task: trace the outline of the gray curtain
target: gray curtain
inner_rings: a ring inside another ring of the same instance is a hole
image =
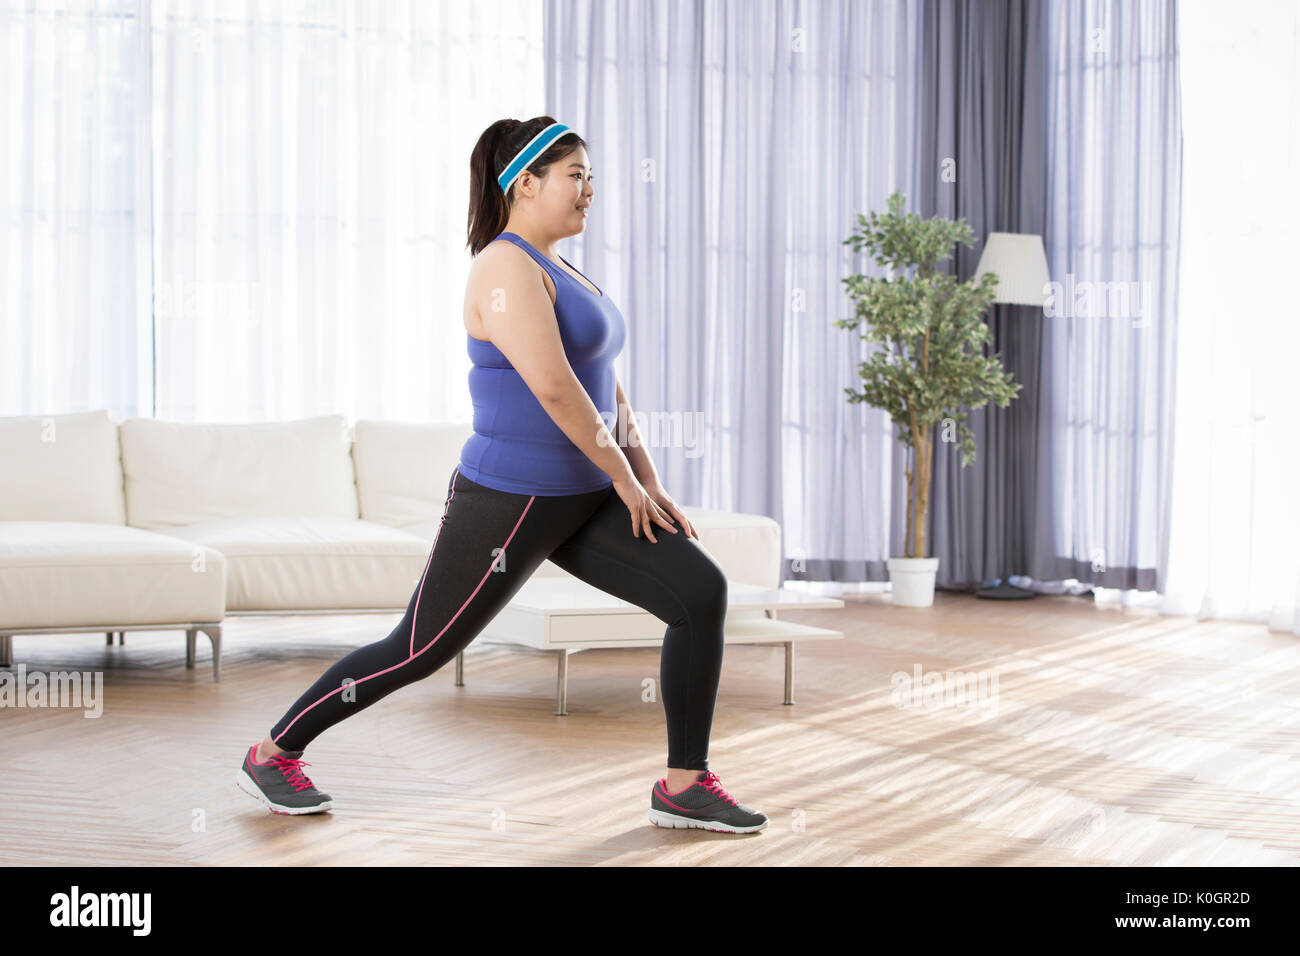
[[[750,0],[650,2],[646,0],[550,0],[545,7],[546,110],[589,140],[597,193],[584,236],[573,239],[574,262],[607,290],[628,319],[629,337],[620,376],[641,422],[659,413],[703,423],[702,454],[672,443],[650,448],[670,493],[684,504],[770,515],[782,523],[787,578],[848,581],[885,580],[893,431],[883,412],[846,401],[844,388],[860,385],[855,366],[865,355],[858,335],[831,325],[851,312],[841,279],[874,266],[843,245],[859,212],[883,208],[892,189],[914,193],[917,95],[917,7],[901,2]]]
[[[986,237],[992,231],[1044,235],[1047,211],[1046,172],[1047,142],[1044,5],[1034,0],[925,0],[921,11],[922,110],[918,118],[918,209],[922,215],[966,219],[977,239],[973,247],[961,247],[944,266],[964,281],[974,274]],[[985,351],[999,354],[1003,366],[1023,388],[1006,409],[991,404],[969,412],[967,419],[976,439],[977,460],[963,469],[957,447],[936,441],[926,554],[940,557],[936,587],[968,590],[993,577],[1027,573],[1037,492],[1038,425],[1046,397],[1041,386],[1042,314],[1029,306],[995,305],[985,317],[993,336]],[[895,473],[894,553],[903,554],[906,487],[901,465]]]

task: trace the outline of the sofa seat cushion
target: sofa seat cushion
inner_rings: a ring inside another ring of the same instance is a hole
[[[696,527],[699,534],[699,545],[719,563],[729,581],[775,588],[779,586],[781,540],[780,527],[776,521],[766,516],[683,506],[686,516]],[[434,519],[403,525],[402,530],[432,543],[441,522],[441,515]],[[567,571],[547,559],[534,573],[538,576],[570,576]],[[630,520],[627,533],[631,535]]]
[[[407,608],[430,552],[430,544],[418,536],[380,524],[331,516],[289,516],[215,519],[169,529],[167,533],[220,551],[227,560],[226,608],[230,611]]]
[[[106,631],[117,625],[216,623],[224,617],[227,566],[221,553],[195,543],[123,525],[57,521],[0,521],[0,632],[20,632],[24,628],[103,626]]]

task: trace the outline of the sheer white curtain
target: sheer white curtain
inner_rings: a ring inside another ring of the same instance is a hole
[[[470,150],[482,129],[499,117],[543,112],[542,6],[534,0],[481,0],[464,4],[415,0],[81,0],[0,0],[4,18],[0,46],[0,194],[4,203],[0,240],[7,280],[0,295],[6,355],[0,362],[1,413],[29,414],[97,407],[180,420],[257,421],[330,413],[415,420],[468,420],[467,359],[461,313],[469,256],[465,246]]]
[[[851,582],[882,578],[889,540],[892,427],[882,412],[845,401],[844,387],[862,385],[855,369],[867,351],[857,336],[832,324],[852,311],[841,277],[876,267],[843,245],[858,212],[882,208],[895,187],[915,203],[920,8],[906,0],[783,0],[661,3],[650,0],[552,0],[546,50],[553,114],[583,131],[596,169],[596,211],[581,240],[581,269],[603,281],[630,321],[624,384],[638,419],[664,424],[652,453],[666,484],[680,502],[774,516],[783,526],[784,574],[789,580]]]
[[[1295,264],[1300,255],[1300,181],[1295,174],[1295,157],[1300,154],[1300,12],[1293,0],[1248,0],[1230,5],[1184,4],[1180,6],[1185,153],[1182,293],[1180,297],[1177,425],[1169,576],[1162,611],[1266,622],[1269,628],[1300,635],[1300,457],[1294,417],[1300,393],[1300,329],[1294,297]]]
[[[0,415],[61,413],[108,407],[120,417],[151,412],[148,236],[147,138],[141,139],[141,37],[135,0],[67,3],[0,0]]]
[[[1179,119],[1186,96],[1179,83],[1177,48],[1178,0],[1129,3],[1112,0],[1072,0],[1047,5],[1047,207],[1045,240],[1050,278],[1057,283],[1055,303],[1037,317],[1043,338],[1040,378],[1045,395],[1038,423],[1038,449],[1024,449],[1036,460],[1035,523],[1031,539],[1034,573],[1049,591],[1083,582],[1095,589],[1098,601],[1153,599],[1166,585],[1172,475],[1171,445],[1175,443],[1178,315],[1185,293],[1179,286],[1182,140]]]

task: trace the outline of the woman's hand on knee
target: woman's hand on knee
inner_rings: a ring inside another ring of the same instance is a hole
[[[663,487],[657,479],[652,482],[643,484],[647,492],[651,497],[670,518],[678,522],[685,531],[688,537],[699,539],[699,534],[686,517],[684,513]]]
[[[673,533],[678,533],[678,529],[671,524],[672,518],[656,501],[635,476],[614,480],[613,486],[628,509],[631,517],[633,536],[640,537],[641,530],[652,543],[658,543],[652,529],[653,524],[657,524]]]

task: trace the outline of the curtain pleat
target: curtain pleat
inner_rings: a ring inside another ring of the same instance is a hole
[[[875,263],[843,246],[858,214],[882,208],[893,189],[915,192],[918,8],[909,2],[726,0],[717,3],[548,0],[546,51],[549,110],[587,137],[598,183],[592,214],[570,260],[603,281],[629,320],[629,338],[619,374],[640,422],[660,425],[650,450],[672,495],[686,504],[773,516],[783,525],[784,579],[850,582],[885,579],[890,506],[889,469],[895,451],[890,422],[881,411],[847,401],[844,389],[862,384],[855,368],[867,355],[858,334],[832,325],[852,312],[841,279],[858,272],[878,273]]]

